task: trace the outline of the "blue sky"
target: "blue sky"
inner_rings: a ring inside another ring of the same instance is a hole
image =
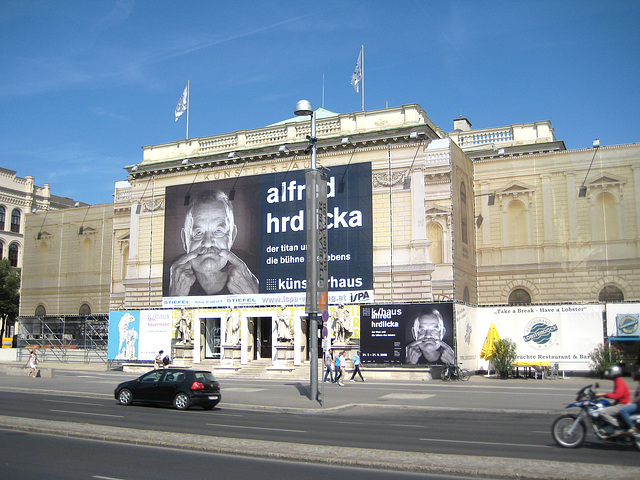
[[[0,107],[2,114],[0,133],[0,167],[15,170],[20,178],[32,174],[39,186],[49,183],[54,194],[93,204],[112,202],[115,181],[127,179],[123,166],[142,162],[142,146],[171,142],[185,138],[185,116],[174,123],[174,109],[188,79],[191,83],[189,137],[200,137],[265,126],[294,116],[293,108],[298,99],[309,99],[316,108],[322,106],[324,74],[324,107],[340,114],[361,110],[361,99],[349,83],[361,45],[365,45],[365,106],[367,110],[418,102],[437,125],[451,132],[454,117],[466,116],[477,129],[550,119],[557,135],[569,149],[589,147],[595,137],[604,145],[639,142],[640,115],[640,2],[624,1],[392,1],[184,1],[53,1],[1,0],[0,5]]]

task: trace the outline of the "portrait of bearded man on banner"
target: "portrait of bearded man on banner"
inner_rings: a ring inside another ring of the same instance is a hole
[[[233,205],[225,191],[209,186],[209,188],[199,188],[191,195],[187,192],[183,206],[176,201],[171,202],[177,206],[172,213],[170,222],[165,225],[168,230],[164,239],[176,239],[172,241],[165,240],[165,266],[163,291],[165,296],[176,297],[199,295],[254,294],[259,292],[259,281],[253,270],[257,265],[255,260],[251,268],[233,247],[240,240],[245,246],[251,242],[246,235],[256,238],[252,232],[241,229],[237,224]],[[178,243],[175,231],[180,226]],[[258,258],[254,255],[243,255],[247,258]],[[178,212],[187,209],[181,216]],[[172,232],[170,224],[174,225]]]
[[[452,364],[455,360],[454,349],[443,341],[446,331],[443,318],[439,311],[435,308],[424,311],[418,314],[413,323],[411,330],[413,341],[406,346],[405,362],[409,364],[425,363],[430,364],[440,363],[445,364]]]

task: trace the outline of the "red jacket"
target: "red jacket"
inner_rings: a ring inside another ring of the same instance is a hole
[[[625,381],[620,377],[618,377],[613,380],[614,384],[614,392],[605,394],[605,397],[615,400],[613,404],[621,404],[625,405],[630,403],[630,398],[631,396],[630,391]]]

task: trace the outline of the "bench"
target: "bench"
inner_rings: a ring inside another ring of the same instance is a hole
[[[145,373],[154,369],[154,363],[122,363],[122,371],[126,373],[138,373],[140,374]]]

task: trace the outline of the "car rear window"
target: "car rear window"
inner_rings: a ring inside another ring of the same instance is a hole
[[[195,372],[195,380],[199,382],[207,382],[216,381],[215,377],[214,376],[211,372]]]

